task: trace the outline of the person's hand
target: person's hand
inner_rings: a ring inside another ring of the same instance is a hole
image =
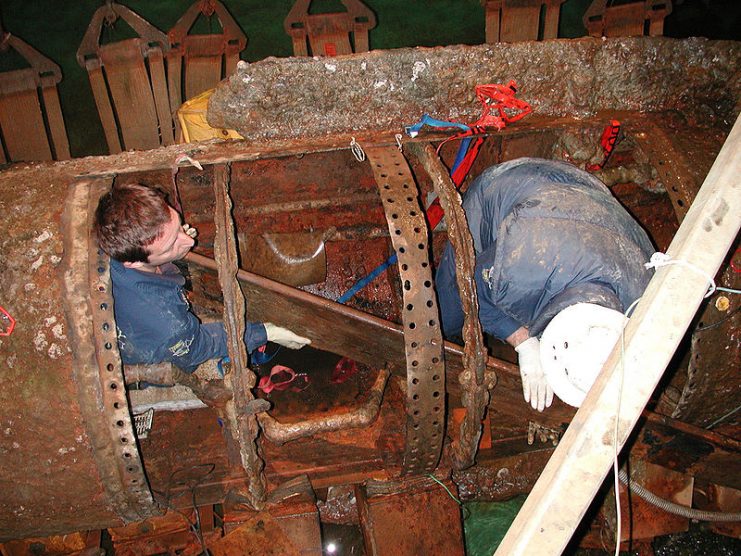
[[[548,384],[541,366],[540,353],[540,344],[537,338],[531,337],[514,347],[518,354],[518,358],[522,382],[524,399],[535,409],[541,411],[552,404],[553,396],[553,390]]]
[[[193,239],[195,239],[197,235],[197,230],[186,223],[182,225],[182,230],[183,228],[184,233]]]
[[[299,349],[311,343],[310,339],[302,337],[287,329],[268,322],[264,323],[268,340],[288,348],[291,349]]]

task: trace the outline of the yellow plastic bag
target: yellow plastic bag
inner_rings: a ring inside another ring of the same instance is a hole
[[[206,113],[209,99],[213,93],[215,89],[210,89],[196,96],[182,104],[177,113],[178,120],[180,124],[180,132],[178,138],[178,143],[187,143],[207,140],[216,138],[225,139],[243,139],[243,137],[234,130],[228,129],[220,129],[211,127],[206,120]]]

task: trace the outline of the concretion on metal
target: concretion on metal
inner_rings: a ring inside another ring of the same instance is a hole
[[[436,294],[432,286],[432,277],[428,250],[426,222],[418,200],[419,193],[406,160],[396,147],[373,147],[366,150],[380,193],[393,245],[396,252],[402,288],[404,310],[402,314],[407,367],[406,440],[402,474],[409,475],[429,472],[436,467],[441,454],[445,417],[445,370],[442,334],[438,319]]]
[[[375,420],[378,415],[384,392],[390,373],[387,369],[381,369],[372,387],[368,398],[363,405],[354,410],[343,413],[301,421],[296,423],[281,423],[266,413],[258,414],[258,419],[266,439],[276,444],[282,444],[294,440],[323,432],[345,430],[367,426]]]
[[[733,124],[741,91],[739,75],[741,44],[735,41],[711,41],[699,38],[681,40],[658,37],[633,37],[629,38],[534,41],[473,46],[456,46],[375,51],[330,59],[308,58],[268,59],[251,64],[242,63],[229,79],[222,81],[210,100],[207,117],[211,127],[235,129],[246,139],[316,137],[353,130],[356,137],[373,130],[398,130],[419,120],[424,112],[443,120],[471,122],[479,118],[482,107],[475,96],[475,85],[515,81],[521,86],[517,96],[530,103],[536,115],[589,117],[600,111],[631,110],[645,112],[664,110],[682,110],[691,122]]]

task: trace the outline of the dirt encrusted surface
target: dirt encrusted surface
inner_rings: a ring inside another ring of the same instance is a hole
[[[247,139],[310,137],[340,132],[375,130],[400,130],[427,113],[439,119],[472,122],[479,118],[482,108],[475,95],[475,85],[517,81],[518,97],[530,103],[537,115],[587,117],[601,110],[681,111],[697,125],[731,126],[741,107],[741,43],[694,38],[681,40],[658,37],[636,37],[632,38],[559,40],[488,45],[398,49],[331,58],[270,58],[251,64],[241,61],[235,74],[220,84],[209,103],[208,120],[213,127],[235,129]]]

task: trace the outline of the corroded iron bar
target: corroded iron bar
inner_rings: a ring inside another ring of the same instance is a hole
[[[436,467],[441,454],[444,434],[445,394],[445,365],[443,355],[443,342],[428,252],[428,234],[423,212],[418,200],[419,192],[406,159],[396,147],[368,147],[366,151],[379,191],[397,260],[402,285],[404,337],[407,383],[405,449],[402,466],[402,475],[428,473]]]
[[[416,143],[406,146],[420,161],[430,177],[446,216],[448,237],[455,255],[456,278],[464,314],[463,336],[464,342],[463,362],[465,370],[459,377],[462,387],[462,399],[466,413],[460,428],[460,434],[451,447],[456,468],[461,469],[473,464],[482,430],[482,421],[489,399],[488,387],[485,382],[486,358],[486,350],[478,317],[478,306],[476,285],[473,275],[475,268],[475,253],[465,214],[461,205],[461,199],[453,183],[433,147],[428,143]]]
[[[258,414],[258,420],[263,430],[265,437],[274,444],[282,445],[290,441],[321,433],[365,427],[372,423],[376,418],[379,412],[386,384],[390,375],[390,371],[386,369],[381,369],[366,401],[363,405],[354,410],[340,414],[310,419],[295,423],[281,423],[266,413]]]
[[[246,347],[243,340],[245,331],[245,300],[236,277],[238,270],[238,258],[234,225],[231,214],[232,202],[229,196],[229,166],[221,165],[214,168],[215,213],[214,218],[216,232],[214,246],[215,257],[217,262],[219,279],[224,295],[224,323],[227,334],[228,351],[231,362],[231,371],[225,375],[225,383],[232,391],[235,397],[226,404],[227,437],[231,437],[238,447],[242,465],[247,473],[247,498],[254,509],[259,510],[264,504],[266,493],[266,482],[263,471],[264,465],[259,453],[256,439],[259,433],[259,426],[255,417],[246,412],[246,405],[255,398],[251,391],[256,382],[256,377],[248,367]]]

